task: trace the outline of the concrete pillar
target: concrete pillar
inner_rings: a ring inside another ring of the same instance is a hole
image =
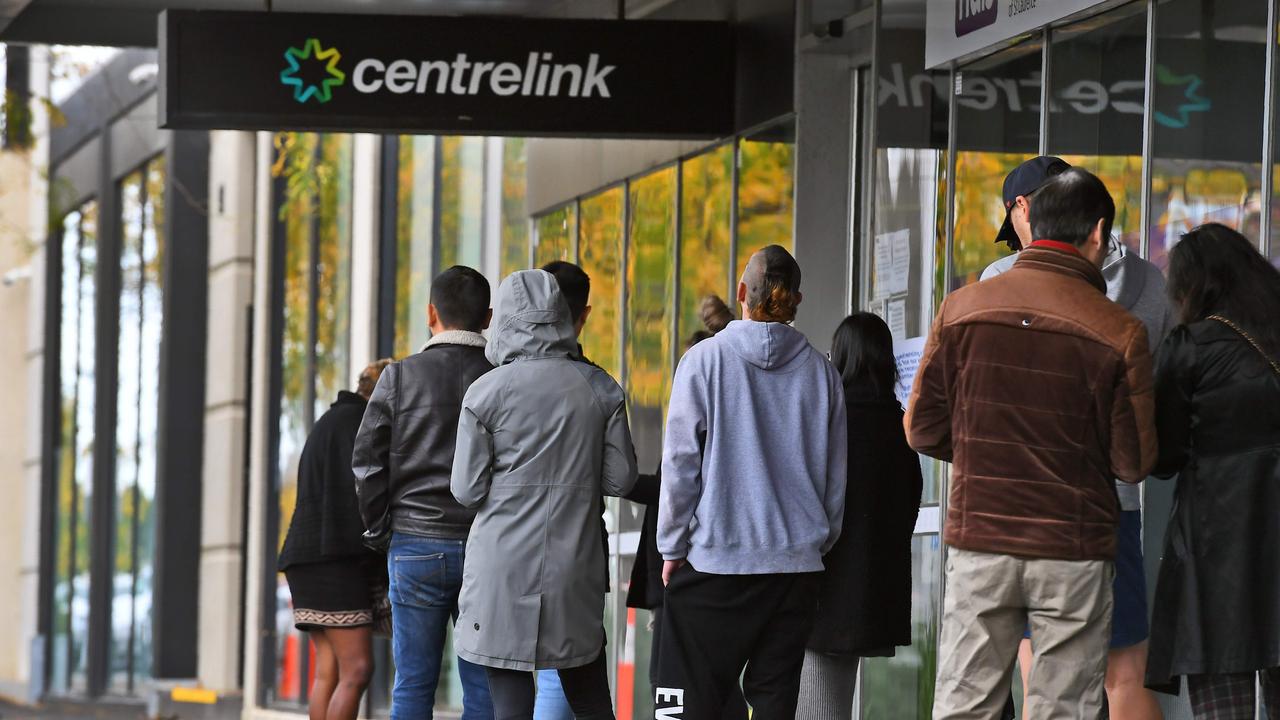
[[[0,293],[5,321],[0,326],[0,365],[14,377],[24,378],[25,402],[22,414],[1,419],[0,431],[5,437],[26,439],[0,449],[0,487],[11,507],[22,508],[16,522],[3,529],[0,541],[17,551],[0,559],[0,583],[18,590],[0,599],[0,612],[16,621],[0,627],[0,690],[30,701],[33,676],[43,680],[42,668],[32,667],[33,650],[39,632],[40,542],[47,529],[41,527],[42,510],[45,361],[45,258],[48,229],[48,113],[40,103],[32,103],[34,148],[24,153],[4,153],[0,158],[0,176],[15,181],[0,196],[0,217],[5,227],[13,228],[0,243],[0,270],[6,274]],[[47,97],[49,85],[47,48],[33,45],[30,51],[30,88],[34,97]]]
[[[351,374],[349,387],[354,388],[356,378],[365,365],[377,358],[378,263],[380,256],[380,224],[381,136],[359,133],[353,137],[353,177],[350,344]]]
[[[829,349],[830,339],[836,327],[849,311],[849,296],[851,223],[851,88],[849,63],[846,56],[799,52],[796,64],[796,199],[794,229],[795,256],[803,271],[802,290],[804,297],[795,324],[820,351]]]
[[[198,678],[202,686],[221,691],[235,690],[239,683],[243,596],[245,495],[248,482],[246,460],[249,354],[251,338],[254,272],[256,141],[254,133],[217,131],[210,134],[209,185],[208,348],[207,352],[200,575]]]

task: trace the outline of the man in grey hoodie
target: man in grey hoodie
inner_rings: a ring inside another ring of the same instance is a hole
[[[1113,588],[1114,599],[1111,638],[1105,683],[1110,715],[1135,720],[1158,720],[1162,714],[1153,694],[1144,687],[1147,652],[1147,593],[1142,547],[1141,485],[1115,482],[1121,510]],[[1154,353],[1175,324],[1162,273],[1154,265],[1131,252],[1113,236],[1102,268],[1108,298],[1124,307],[1146,325],[1149,346]],[[1038,157],[1024,163],[1009,174],[1003,187],[1008,214],[996,241],[1017,250],[1034,242],[1029,222],[1035,193],[1053,176],[1070,166],[1057,157]],[[984,281],[1010,270],[1018,258],[1016,252],[989,265],[980,276]],[[1032,652],[1030,639],[1024,639],[1018,653],[1024,688],[1028,686]]]
[[[791,325],[801,298],[799,265],[785,249],[775,245],[753,254],[737,290],[745,320],[730,322],[718,335],[691,348],[678,366],[669,406],[662,464],[663,486],[659,503],[658,548],[664,559],[665,612],[655,699],[658,717],[685,720],[718,719],[739,677],[755,720],[791,720],[795,714],[804,649],[814,618],[818,578],[823,556],[838,538],[844,511],[847,445],[845,406],[839,372]]]

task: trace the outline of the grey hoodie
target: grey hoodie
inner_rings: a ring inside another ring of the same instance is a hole
[[[602,648],[606,561],[600,538],[600,495],[624,495],[636,481],[636,465],[621,389],[604,371],[574,358],[577,348],[568,309],[553,276],[540,270],[513,273],[499,287],[487,357],[497,367],[471,384],[462,403],[451,483],[452,494],[463,506],[479,508],[467,542],[454,648],[460,657],[483,666],[521,670],[576,667],[593,661]]]
[[[733,321],[716,336],[693,347],[680,362],[674,381],[665,432],[658,525],[658,549],[666,560],[685,559],[699,571],[714,574],[800,573],[823,570],[822,557],[838,539],[844,514],[847,447],[846,412],[841,381],[836,369],[796,329],[781,323]]]
[[[1143,322],[1148,332],[1148,343],[1153,353],[1159,348],[1175,323],[1171,305],[1166,293],[1165,280],[1158,268],[1130,251],[1113,236],[1102,270],[1106,282],[1108,298],[1119,304]],[[1141,509],[1141,490],[1139,485],[1117,482],[1116,487],[1122,510],[1129,511]],[[985,280],[1003,273],[1012,267],[1018,256],[1014,253],[993,263],[984,270],[980,279]]]

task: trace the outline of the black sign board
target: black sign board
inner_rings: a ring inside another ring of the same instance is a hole
[[[550,136],[705,138],[725,136],[734,132],[734,34],[728,23],[655,21],[547,20],[508,18],[397,16],[167,10],[160,17],[161,95],[160,126],[168,128],[214,129],[273,129]]]

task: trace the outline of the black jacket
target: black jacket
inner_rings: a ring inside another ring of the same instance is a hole
[[[364,528],[359,514],[351,466],[354,440],[366,407],[364,397],[342,390],[329,410],[317,420],[304,445],[298,464],[297,497],[293,515],[277,567],[283,571],[292,566],[351,557],[364,557],[370,553],[360,541]]]
[[[891,654],[895,646],[911,645],[911,544],[923,488],[919,456],[907,445],[903,427],[903,411],[895,398],[875,398],[858,388],[846,388],[848,427],[848,479],[843,529],[838,541],[824,559],[826,569],[821,581],[816,622],[807,647],[822,653],[858,656]]]
[[[640,474],[631,493],[624,497],[629,500],[646,506],[626,598],[626,606],[631,608],[654,609],[662,606],[664,599],[664,587],[662,580],[663,559],[657,548],[657,523],[660,488],[660,474],[648,475]]]
[[[386,368],[379,379],[357,437],[353,462],[360,510],[370,541],[388,542],[389,530],[425,537],[465,539],[476,513],[455,501],[450,486],[458,422],[463,398],[471,383],[492,369],[483,347],[440,342]]]
[[[1148,685],[1176,691],[1177,678],[1189,674],[1239,673],[1280,666],[1280,379],[1261,354],[1231,329],[1217,321],[1207,320],[1176,328],[1160,350],[1156,384],[1157,427],[1160,449],[1156,473],[1164,478],[1180,472],[1155,593],[1147,675]]]

